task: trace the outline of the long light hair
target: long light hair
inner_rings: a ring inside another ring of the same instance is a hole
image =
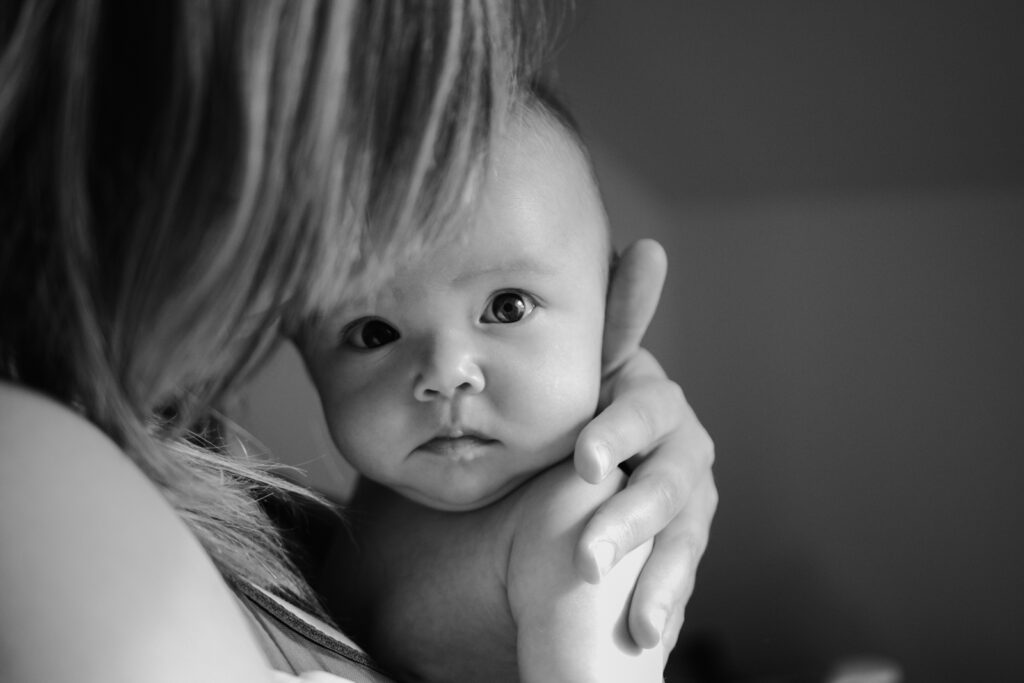
[[[160,489],[229,579],[250,581],[305,603],[309,596],[258,501],[274,492],[296,490],[215,430],[202,432],[217,401],[265,355],[283,321],[308,314],[352,287],[354,273],[443,234],[467,201],[487,144],[525,59],[537,15],[495,0],[421,1],[208,0],[145,2],[134,0],[23,0],[2,3],[0,16],[0,376],[37,389],[74,408],[106,432]]]

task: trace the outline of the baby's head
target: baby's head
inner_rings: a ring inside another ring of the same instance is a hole
[[[346,302],[302,333],[299,345],[322,402],[330,433],[343,456],[364,475],[420,503],[440,509],[468,511],[495,501],[536,473],[571,454],[579,429],[592,418],[598,402],[603,325],[610,252],[608,224],[587,154],[568,119],[539,96],[524,104],[493,148],[491,170],[481,190],[479,209],[459,240],[434,247],[396,269],[370,299]]]

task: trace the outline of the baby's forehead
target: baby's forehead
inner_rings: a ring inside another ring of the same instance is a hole
[[[578,131],[572,122],[563,118],[538,100],[520,104],[509,119],[507,128],[503,130],[496,141],[497,163],[501,162],[503,149],[522,147],[529,153],[529,160],[539,164],[555,163],[570,169],[578,180],[594,186],[595,192],[597,184],[589,154]]]
[[[522,202],[533,203],[535,211],[551,210],[562,213],[561,219],[570,214],[587,214],[583,227],[590,228],[583,232],[576,231],[573,235],[574,242],[595,240],[605,246],[603,252],[610,251],[610,229],[595,172],[588,152],[581,138],[571,122],[563,120],[539,103],[523,104],[495,143],[490,181],[484,188],[485,203],[496,196],[515,194]],[[554,238],[559,237],[559,225],[550,225]],[[562,246],[571,248],[571,243]]]
[[[456,288],[495,285],[528,286],[532,283],[550,281],[564,271],[582,268],[592,272],[605,272],[611,257],[607,221],[596,187],[577,159],[568,158],[566,150],[535,141],[528,144],[517,145],[499,155],[497,172],[481,197],[475,217],[462,230],[454,231],[449,239],[399,263],[386,286],[401,289],[421,287]]]

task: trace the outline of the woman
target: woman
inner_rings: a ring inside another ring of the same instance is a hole
[[[229,1],[142,3],[108,0],[21,0],[0,8],[0,303],[0,679],[24,681],[271,680],[268,645],[253,638],[252,621],[267,616],[260,595],[310,623],[318,614],[315,597],[293,568],[259,500],[298,489],[269,474],[215,429],[212,408],[259,361],[285,321],[314,312],[339,291],[353,297],[401,251],[453,236],[486,159],[484,152],[518,76],[530,66],[537,26],[531,15],[484,0],[445,3]],[[656,251],[643,247],[629,252],[615,280],[609,312],[609,406],[581,435],[577,468],[590,480],[634,453],[649,451],[624,492],[609,500],[580,538],[578,565],[590,580],[630,548],[660,531],[631,608],[630,631],[641,645],[676,636],[716,502],[709,441],[677,389],[637,345],[659,266]],[[334,670],[354,677],[373,674],[356,658]]]

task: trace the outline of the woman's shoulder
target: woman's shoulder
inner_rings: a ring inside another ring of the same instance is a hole
[[[98,481],[111,482],[110,477],[119,478],[119,472],[129,476],[129,463],[115,443],[94,425],[68,407],[36,391],[0,380],[0,500],[4,500],[5,506],[24,505],[40,511],[53,502],[48,492],[60,487],[61,481],[75,481],[77,490]]]
[[[16,462],[32,457],[59,457],[64,451],[63,444],[69,449],[94,449],[100,452],[106,451],[112,454],[118,450],[115,444],[91,423],[66,406],[44,395],[26,387],[0,380],[0,452],[5,462]]]
[[[145,498],[156,490],[113,440],[95,425],[67,406],[31,389],[0,380],[0,497],[7,505],[27,505],[39,512],[61,506],[61,496],[75,498],[87,491],[90,498],[96,502],[98,490],[116,497],[119,490],[128,493],[137,488]]]
[[[0,679],[78,680],[83,681],[145,678],[139,673],[159,665],[183,680],[198,680],[214,669],[225,673],[223,680],[261,680],[263,664],[231,595],[201,547],[157,489],[108,436],[72,410],[40,394],[9,383],[0,383],[0,593],[5,597],[0,622],[7,652],[15,653],[0,666]],[[62,656],[46,656],[57,646]]]

